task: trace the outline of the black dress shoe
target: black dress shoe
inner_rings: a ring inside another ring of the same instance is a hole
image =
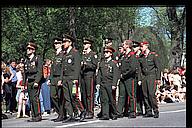
[[[99,118],[99,120],[109,120],[109,117],[103,116],[104,117]]]
[[[142,112],[138,112],[137,111],[136,116],[140,116],[143,115]]]
[[[80,121],[79,119],[80,122],[84,120],[86,115],[86,111],[82,111],[80,115]]]
[[[61,116],[59,119],[58,117],[55,121],[54,119],[54,122],[58,122],[63,121],[63,118]]]
[[[136,118],[136,115],[129,115],[128,119],[129,117],[129,119],[134,118]]]
[[[61,122],[63,123],[71,122],[75,121],[75,118],[71,116],[66,119]]]
[[[152,117],[156,118],[159,118],[159,112],[154,112],[154,116]]]
[[[153,117],[153,114],[152,113],[148,113],[143,116],[144,118]]]
[[[93,114],[88,112],[88,114],[86,114],[85,119],[93,119],[94,115]]]
[[[124,113],[124,117],[129,117],[129,111],[128,113]]]
[[[125,116],[123,114],[119,114],[118,113],[117,118],[123,118]]]
[[[55,119],[51,119],[51,121],[54,121],[58,119],[59,118],[53,118]]]
[[[50,120],[53,121],[54,121],[61,117],[61,116],[56,117],[58,118],[52,119]]]
[[[102,112],[100,112],[97,114],[97,118],[101,118],[102,116]]]
[[[114,117],[111,117],[112,120],[117,120],[117,116],[112,116]]]
[[[117,114],[110,114],[110,116],[109,117],[113,120],[117,120]]]

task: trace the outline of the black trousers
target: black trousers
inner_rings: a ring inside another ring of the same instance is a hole
[[[65,104],[64,106],[69,115],[69,116],[73,116],[73,115],[76,110],[80,110],[81,112],[84,111],[84,108],[79,98],[78,91],[78,84],[75,84],[74,86],[73,80],[69,79],[64,79],[63,82],[63,88],[64,94]],[[75,89],[75,93],[74,91]]]
[[[102,116],[104,116],[108,117],[113,114],[113,115],[117,115],[117,113],[115,101],[112,94],[112,86],[110,85],[102,85],[100,86],[101,102],[101,108]]]
[[[54,77],[53,80],[52,85],[50,87],[51,94],[51,98],[53,105],[53,106],[58,114],[59,114],[60,117],[62,117],[66,116],[66,109],[64,109],[64,102],[65,104],[64,95],[63,87],[61,86],[57,86],[57,83],[59,79],[60,81],[60,77]]]
[[[154,75],[148,75],[146,76],[145,76],[142,82],[142,89],[144,98],[145,108],[147,113],[151,113],[153,109],[154,112],[156,112],[158,111],[157,99],[155,93],[157,88],[156,81],[156,76]]]
[[[95,77],[93,76],[84,76],[82,77],[81,92],[81,97],[83,105],[87,112],[88,112],[92,114],[94,114],[94,100],[95,84]]]
[[[16,97],[17,91],[16,87],[17,81],[15,82],[11,82],[11,87],[12,93],[11,91],[12,95],[11,93],[11,98],[10,101],[11,99],[10,103],[11,101],[10,106],[10,111],[16,111],[17,104]]]

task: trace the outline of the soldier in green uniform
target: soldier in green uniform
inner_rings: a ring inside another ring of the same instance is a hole
[[[81,88],[81,96],[84,107],[86,110],[86,119],[92,119],[94,115],[94,101],[95,83],[95,76],[97,65],[97,57],[96,53],[92,51],[91,47],[93,42],[93,40],[87,38],[87,39],[85,38],[83,42],[84,49],[83,50],[81,65],[81,77],[82,81]]]
[[[161,65],[159,59],[158,54],[154,53],[156,52],[151,52],[149,48],[149,43],[147,42],[141,42],[140,44],[142,52],[142,54],[140,58],[140,62],[142,75],[143,76],[141,80],[141,77],[138,78],[139,82],[139,84],[141,83],[140,81],[142,80],[142,87],[144,98],[145,107],[146,112],[144,116],[145,117],[151,117],[158,118],[159,116],[159,112],[157,103],[157,99],[155,93],[157,88],[157,84],[160,82],[161,78]],[[153,108],[154,115],[152,114],[152,110]]]
[[[62,63],[63,63],[63,66],[61,70],[63,71],[63,77],[62,82],[64,93],[65,105],[64,105],[66,110],[67,110],[69,117],[65,120],[63,120],[63,123],[71,121],[74,121],[74,108],[75,108],[81,111],[80,117],[80,121],[83,121],[85,117],[86,113],[84,110],[84,108],[80,100],[79,99],[79,94],[78,89],[80,70],[80,56],[79,51],[74,48],[72,46],[75,39],[69,35],[65,34],[63,36],[63,49],[65,52]]]
[[[100,58],[98,63],[100,63],[97,65],[100,65],[101,62],[104,61],[105,58],[104,53],[105,47],[109,46],[112,47],[113,42],[113,38],[109,37],[105,38],[103,40],[103,47],[101,49],[101,53]],[[113,89],[112,92],[113,97],[115,100],[114,102],[116,103],[116,89]],[[102,117],[102,112],[99,112],[97,115],[98,118]],[[116,59],[114,57],[114,53],[116,53],[116,50],[113,52],[112,59],[116,61]]]
[[[38,56],[35,55],[35,50],[37,49],[37,45],[32,41],[30,41],[27,46],[27,57],[24,63],[24,71],[23,80],[23,84],[27,84],[28,91],[31,108],[32,119],[27,121],[32,122],[37,122],[42,120],[40,106],[39,94],[40,92],[40,82],[42,78],[42,67],[43,63],[42,59]]]
[[[125,87],[121,78],[119,78],[119,85],[118,83],[119,93],[117,106],[117,110],[118,118],[123,118],[124,116],[124,114],[128,113],[128,105],[127,100],[128,100],[127,98],[129,97],[125,96],[124,95],[126,94],[125,91]],[[118,76],[122,75],[121,74],[121,63],[124,57],[125,51],[124,47],[123,49],[123,45],[121,42],[119,45],[119,51],[118,60],[119,70],[119,74]],[[120,97],[123,95],[123,97],[126,97],[124,98]]]
[[[64,97],[63,88],[61,83],[62,79],[62,60],[64,52],[63,52],[62,48],[63,42],[62,43],[62,38],[58,37],[56,37],[53,39],[54,45],[54,49],[55,47],[56,53],[53,62],[52,66],[51,67],[51,73],[50,78],[51,84],[50,88],[51,94],[51,98],[55,109],[58,114],[58,116],[55,120],[54,118],[53,121],[58,122],[63,120],[66,119],[66,112],[64,108]]]
[[[105,60],[100,63],[99,68],[98,75],[98,79],[97,84],[101,85],[100,86],[100,90],[101,104],[101,111],[102,113],[100,118],[98,119],[103,120],[109,120],[110,117],[108,116],[113,115],[112,120],[118,119],[117,118],[117,114],[116,107],[113,96],[112,95],[112,90],[116,88],[117,83],[118,79],[118,69],[116,64],[112,59],[112,55],[115,50],[112,47],[108,46],[106,48],[105,46],[104,52]],[[111,107],[111,112],[110,110]]]
[[[125,50],[126,50],[123,58],[121,64],[121,80],[124,86],[124,88],[121,88],[120,91],[119,95],[118,110],[119,114],[122,114],[123,108],[125,104],[124,103],[125,100],[128,95],[129,106],[131,108],[129,109],[130,113],[128,117],[129,118],[136,118],[136,90],[137,84],[135,80],[136,74],[137,76],[136,71],[138,67],[137,64],[138,64],[137,60],[134,55],[135,54],[132,50],[133,42],[130,40],[126,40],[123,42],[123,46]]]
[[[136,78],[135,80],[137,84],[136,97],[136,110],[137,108],[136,116],[144,115],[143,114],[143,108],[142,108],[144,103],[143,99],[142,86],[138,84],[138,76],[140,75],[141,71],[140,64],[138,64],[138,68]],[[140,48],[140,43],[136,41],[133,41],[133,51],[134,49],[136,59],[138,59],[138,63],[139,63],[139,59],[141,51]]]

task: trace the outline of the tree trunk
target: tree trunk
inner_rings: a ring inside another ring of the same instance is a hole
[[[76,34],[75,30],[76,32],[75,25],[75,21],[76,17],[75,14],[76,10],[75,7],[69,7],[69,29],[70,33],[76,40],[73,45],[74,45],[74,47],[78,49],[78,47]]]
[[[183,19],[184,17],[180,19],[179,20],[176,12],[176,7],[167,7],[167,11],[169,22],[170,20],[171,32],[171,42],[170,59],[169,64],[172,69],[175,66],[180,66],[181,64],[181,60],[182,52],[181,45],[183,41],[183,33],[184,35],[182,28],[184,28],[183,24],[182,23],[184,19]]]

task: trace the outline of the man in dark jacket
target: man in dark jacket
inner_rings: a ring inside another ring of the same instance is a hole
[[[110,116],[110,115],[114,115],[111,117],[113,120],[117,119],[117,112],[115,103],[114,99],[112,95],[112,90],[116,89],[116,87],[118,79],[118,70],[117,63],[111,59],[113,54],[111,54],[115,51],[112,47],[108,46],[104,48],[104,57],[105,57],[104,61],[101,62],[99,66],[98,76],[98,80],[97,84],[101,85],[100,86],[100,90],[101,104],[101,113],[102,113],[100,118],[98,119],[103,120],[109,120]],[[111,108],[111,112],[110,110]]]
[[[146,112],[144,116],[145,117],[151,117],[158,118],[159,116],[159,112],[157,102],[156,93],[155,95],[157,88],[157,83],[160,83],[161,77],[161,63],[160,63],[158,54],[154,53],[156,52],[151,52],[149,48],[149,42],[141,42],[140,44],[142,52],[142,54],[140,57],[140,62],[142,75],[142,79],[141,78],[140,76],[138,79],[140,84],[142,80],[142,87],[144,98],[144,100]],[[153,108],[154,115],[152,114],[152,110]]]
[[[79,83],[80,67],[80,56],[79,51],[74,48],[73,47],[73,42],[75,42],[75,39],[69,35],[65,34],[63,36],[63,49],[65,53],[64,54],[62,62],[63,64],[62,69],[61,69],[63,74],[62,75],[63,77],[61,83],[58,83],[63,85],[64,94],[65,102],[65,108],[67,111],[69,115],[69,116],[65,121],[64,119],[63,123],[71,121],[74,121],[74,116],[73,116],[75,108],[81,111],[80,117],[80,121],[83,121],[85,117],[86,113],[82,104],[80,100],[79,99],[79,94],[78,87]]]
[[[83,50],[81,65],[81,78],[82,82],[81,87],[81,93],[83,104],[87,112],[86,117],[84,118],[88,119],[92,119],[94,115],[94,101],[95,83],[95,74],[97,66],[97,57],[96,53],[92,51],[91,47],[93,42],[93,40],[86,38],[85,38],[83,42],[84,49]]]
[[[27,52],[28,58],[25,60],[24,65],[24,69],[23,84],[27,84],[28,91],[30,103],[31,105],[32,119],[27,121],[32,122],[36,122],[41,121],[42,117],[41,118],[40,102],[39,98],[40,86],[40,82],[42,78],[42,68],[43,62],[41,58],[35,55],[35,50],[37,49],[37,45],[34,42],[30,41],[27,46]]]

